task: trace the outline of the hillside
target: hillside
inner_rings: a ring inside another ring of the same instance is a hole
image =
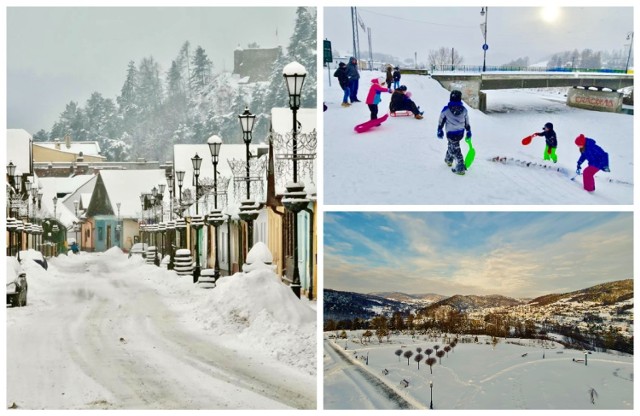
[[[626,279],[618,281],[604,283],[584,289],[562,294],[550,294],[538,297],[529,302],[530,305],[544,306],[559,302],[595,302],[602,305],[609,305],[633,298],[633,279]]]
[[[432,293],[424,294],[408,294],[400,292],[375,292],[370,295],[386,298],[387,299],[414,305],[427,306],[431,304],[439,301],[447,297],[442,295]]]
[[[361,294],[353,292],[345,292],[328,289],[324,289],[324,321],[331,320],[339,321],[342,320],[353,320],[354,318],[365,319],[371,319],[377,314],[384,314],[389,315],[396,311],[406,311],[409,307],[407,304],[382,297],[368,294]]]
[[[438,308],[447,306],[461,312],[467,312],[484,308],[499,307],[508,307],[521,304],[520,300],[499,295],[488,295],[484,296],[472,295],[455,295],[433,304],[424,309],[424,312],[434,310]]]

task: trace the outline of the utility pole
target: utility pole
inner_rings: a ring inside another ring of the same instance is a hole
[[[358,24],[357,7],[351,7],[352,28],[353,46],[353,55],[358,61],[360,60],[359,53],[359,43]]]
[[[368,36],[369,56],[369,69],[372,70],[373,70],[373,62],[372,47],[371,28],[369,27],[367,27]]]

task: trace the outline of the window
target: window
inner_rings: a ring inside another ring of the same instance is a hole
[[[104,239],[104,229],[102,227],[98,227],[98,239],[99,241],[103,241]]]

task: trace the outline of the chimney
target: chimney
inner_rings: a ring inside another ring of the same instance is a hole
[[[54,141],[54,145],[56,150],[60,150],[60,141],[57,137]]]
[[[71,145],[71,136],[68,134],[67,133],[64,137],[67,150],[68,149],[70,149]]]
[[[83,153],[81,150],[77,156],[76,160],[77,162],[82,163],[84,160]]]

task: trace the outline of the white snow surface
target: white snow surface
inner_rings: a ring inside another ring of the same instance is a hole
[[[381,72],[361,71],[358,98],[362,101],[345,108],[340,106],[343,93],[334,77],[324,84],[324,100],[328,107],[324,114],[324,204],[378,205],[523,204],[573,205],[600,204],[633,204],[633,116],[585,110],[566,106],[564,95],[551,90],[539,89],[487,90],[487,114],[466,106],[469,112],[473,146],[476,150],[476,160],[464,176],[455,175],[444,162],[448,140],[439,140],[436,136],[439,113],[449,100],[449,92],[431,77],[403,74],[401,81],[412,94],[412,98],[424,113],[424,119],[418,121],[412,117],[390,117],[380,126],[360,134],[353,131],[354,126],[369,120],[370,114],[365,101],[372,78],[383,76]],[[580,154],[573,140],[582,133],[591,138],[609,154],[611,173],[599,172],[596,176],[596,192],[590,193],[583,190],[581,176],[572,181]],[[545,122],[552,122],[558,137],[557,164],[543,161],[544,137],[537,137],[527,146],[521,145],[521,139],[535,132],[541,132]],[[502,164],[489,160],[497,156],[533,163],[529,168],[513,163]],[[387,113],[391,94],[381,93],[382,101],[379,105],[379,117]],[[461,141],[463,155],[467,153],[468,145]]]
[[[48,272],[32,261],[25,264],[29,286],[28,305],[24,308],[7,308],[7,407],[14,403],[21,409],[275,409],[316,407],[316,319],[315,304],[299,299],[267,269],[220,278],[215,289],[206,289],[192,282],[191,276],[179,277],[175,272],[148,265],[138,255],[129,258],[116,247],[104,253],[82,253],[78,255],[63,255],[50,259]]]
[[[330,340],[325,332],[324,351],[324,409],[428,409],[431,401],[429,381],[433,382],[433,409],[509,409],[513,410],[532,409],[633,409],[633,356],[595,352],[588,355],[588,366],[584,365],[584,357],[584,351],[566,349],[557,343],[548,342],[545,350],[533,340],[501,339],[494,349],[488,342],[490,337],[479,336],[479,343],[460,343],[433,366],[432,373],[425,361],[427,356],[424,349],[443,344],[441,339],[425,339],[424,335],[413,338],[409,335],[392,336],[389,343],[385,340],[380,345],[375,337],[365,345],[358,342],[361,331],[348,331],[349,340]],[[398,349],[414,351],[408,365],[405,356],[398,357],[393,353]],[[417,346],[422,348],[424,357],[419,368],[414,360]],[[595,402],[591,404],[590,391],[593,387],[596,392]],[[401,380],[409,381],[408,387],[401,387]],[[368,356],[368,366],[363,358]],[[389,374],[382,374],[386,368]]]

